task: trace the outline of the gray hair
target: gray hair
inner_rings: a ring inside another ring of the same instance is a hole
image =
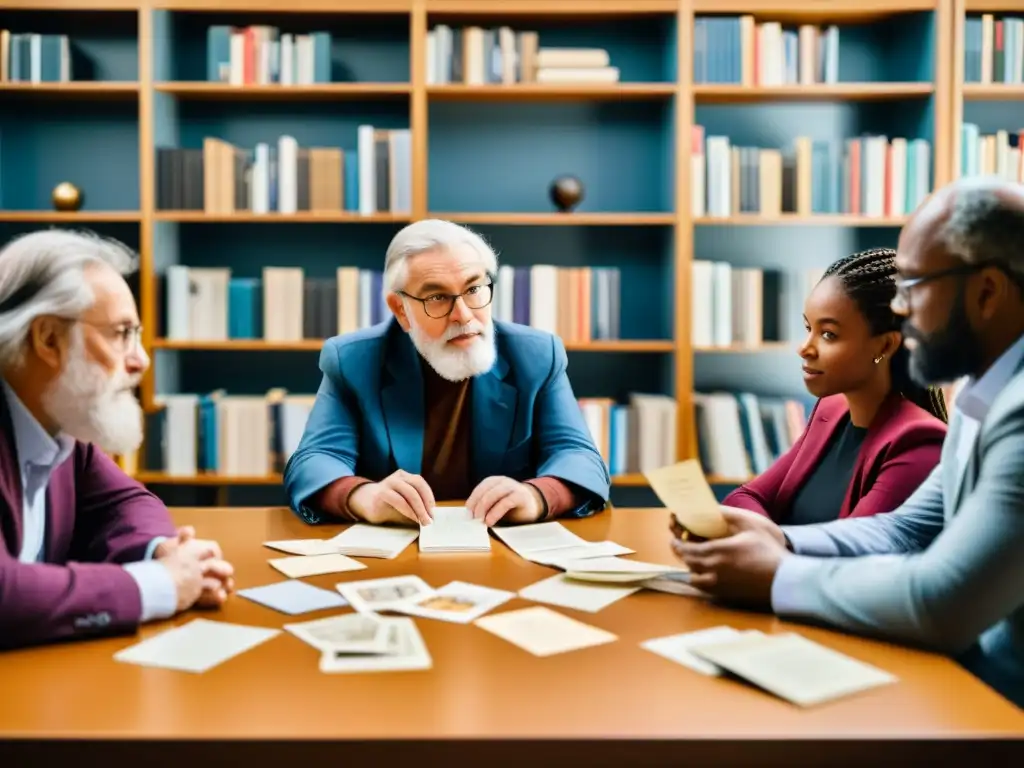
[[[495,274],[497,270],[497,255],[481,235],[465,227],[446,220],[426,219],[407,225],[395,235],[387,249],[382,283],[384,296],[401,289],[407,278],[407,259],[413,256],[435,250],[451,250],[461,245],[469,245],[480,257],[489,273]]]
[[[948,252],[969,264],[994,263],[1001,265],[1024,287],[1024,185],[989,176],[963,178],[951,185],[952,201],[951,212],[940,233],[941,241]]]
[[[19,291],[38,286],[33,295],[18,305],[0,314],[0,369],[21,363],[24,344],[33,321],[44,314],[76,319],[96,300],[85,278],[85,269],[92,264],[106,264],[122,275],[131,274],[137,267],[137,257],[133,251],[120,242],[88,232],[48,229],[25,234],[10,241],[0,252],[0,305]]]

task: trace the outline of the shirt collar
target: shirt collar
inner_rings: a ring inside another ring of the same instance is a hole
[[[52,470],[64,462],[74,450],[76,440],[61,433],[55,438],[48,433],[27,408],[5,380],[0,379],[0,383],[7,402],[14,433],[15,446],[20,465],[23,469],[29,465]]]
[[[993,402],[1017,371],[1024,360],[1024,334],[1010,346],[980,378],[968,380],[956,398],[956,406],[964,415],[981,422],[987,414]]]

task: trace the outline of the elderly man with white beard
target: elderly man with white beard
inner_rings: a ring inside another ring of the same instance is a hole
[[[121,470],[109,456],[134,450],[142,441],[142,412],[133,392],[149,362],[139,342],[140,328],[134,298],[123,276],[135,268],[135,255],[121,244],[86,233],[52,230],[29,233],[10,242],[0,253],[0,647],[9,648],[134,631],[144,622],[168,618],[187,608],[220,605],[232,588],[232,569],[215,542],[198,540],[190,527],[176,529],[164,504]]]
[[[285,468],[285,485],[293,510],[307,523],[346,522],[429,524],[437,501],[464,501],[473,516],[491,526],[500,523],[530,523],[562,517],[586,517],[601,511],[607,504],[610,482],[607,468],[594,443],[567,376],[567,356],[560,338],[544,331],[491,319],[491,303],[497,271],[497,256],[480,235],[448,221],[423,220],[407,226],[394,236],[385,256],[383,292],[393,316],[380,324],[327,340],[320,357],[321,384],[301,442]]]

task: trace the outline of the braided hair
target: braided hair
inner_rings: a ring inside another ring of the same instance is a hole
[[[871,333],[875,335],[900,330],[902,319],[891,310],[891,303],[896,293],[896,283],[895,250],[888,248],[873,248],[843,258],[833,263],[826,271],[822,279],[837,277],[848,296],[856,303],[869,325]],[[902,343],[893,355],[891,362],[891,373],[893,386],[902,396],[943,421],[947,421],[947,412],[941,389],[920,386],[910,376],[908,351]]]

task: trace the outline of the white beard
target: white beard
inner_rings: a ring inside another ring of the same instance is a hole
[[[98,364],[88,359],[81,333],[74,333],[69,360],[59,377],[43,396],[43,407],[62,432],[82,442],[95,444],[110,455],[126,455],[140,446],[143,438],[143,419],[142,408],[131,389],[138,384],[138,378],[121,372],[111,376]]]
[[[474,320],[465,325],[449,327],[444,336],[439,339],[433,339],[428,336],[412,322],[410,328],[410,336],[415,347],[437,374],[448,381],[457,382],[488,372],[493,366],[497,356],[495,342],[493,320],[484,325]],[[448,347],[447,341],[460,335],[474,332],[480,333],[468,348]]]

